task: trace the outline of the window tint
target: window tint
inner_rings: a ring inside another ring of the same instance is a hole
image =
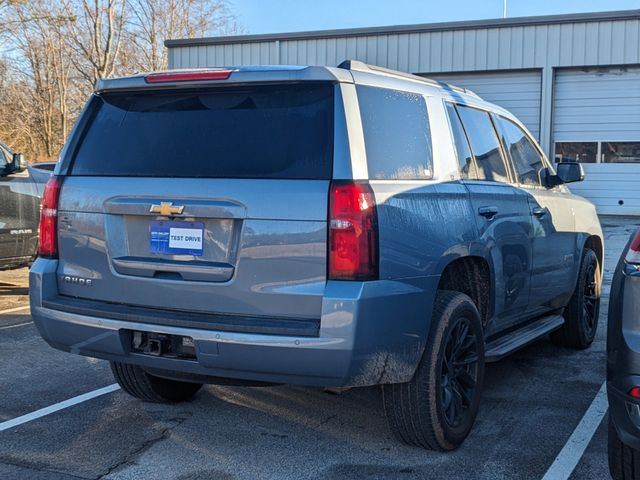
[[[509,182],[505,164],[500,151],[500,146],[492,123],[488,113],[472,108],[459,105],[457,109],[470,142],[472,151],[475,157],[478,170],[478,179],[501,182]]]
[[[0,169],[4,169],[9,162],[9,158],[5,153],[4,149],[2,148],[0,148]]]
[[[432,177],[432,154],[431,137],[426,103],[422,95],[366,86],[358,86],[357,91],[362,121],[370,179],[423,179]]]
[[[508,151],[516,170],[520,183],[527,185],[540,185],[539,172],[544,166],[542,158],[538,151],[521,128],[509,120],[498,116],[501,129],[504,136],[506,150]]]
[[[73,162],[71,174],[79,175],[238,178],[291,178],[328,179],[331,175],[333,144],[333,84],[301,84],[297,85],[256,86],[201,90],[105,94],[94,99],[97,104]]]
[[[452,131],[455,148],[462,178],[465,179],[477,179],[477,174],[470,148],[463,128],[454,105],[448,103],[446,107]]]

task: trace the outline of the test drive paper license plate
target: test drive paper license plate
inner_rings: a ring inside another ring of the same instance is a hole
[[[150,249],[151,253],[164,254],[182,254],[198,256],[203,256],[203,250],[204,224],[200,222],[158,221],[153,221],[150,225]]]

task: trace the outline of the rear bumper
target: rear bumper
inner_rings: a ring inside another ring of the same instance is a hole
[[[438,276],[406,281],[344,282],[327,282],[324,296],[318,336],[275,335],[180,327],[134,320],[124,320],[46,308],[45,303],[58,295],[56,275],[57,260],[38,259],[30,271],[30,296],[32,317],[41,335],[53,347],[73,353],[189,375],[197,375],[266,382],[324,386],[358,386],[409,381],[423,352]],[[153,332],[193,337],[197,360],[183,360],[133,353],[128,342],[130,330]]]

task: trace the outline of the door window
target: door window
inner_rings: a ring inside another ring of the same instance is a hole
[[[362,121],[369,173],[370,179],[427,179],[432,177],[432,149],[430,128],[426,102],[422,95],[406,92],[367,86],[356,86]]]
[[[602,163],[640,163],[640,142],[602,142]]]
[[[8,158],[3,149],[4,148],[0,148],[0,170],[4,170],[4,169],[9,162]]]
[[[505,147],[515,167],[519,183],[526,185],[541,185],[539,175],[540,170],[544,167],[544,163],[540,154],[527,135],[521,128],[511,121],[502,117],[497,117],[504,140]]]
[[[461,122],[454,105],[447,103],[446,108],[453,136],[454,144],[456,152],[462,180],[463,179],[477,179],[477,173],[468,141]]]
[[[492,122],[488,113],[474,108],[458,105],[457,109],[470,143],[472,152],[475,158],[478,171],[478,179],[499,182],[508,182],[509,180],[505,163],[500,150],[500,145]]]

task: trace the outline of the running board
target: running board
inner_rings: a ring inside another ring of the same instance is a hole
[[[559,315],[552,315],[537,320],[524,326],[519,329],[492,340],[486,344],[485,351],[485,362],[495,362],[501,359],[515,351],[527,345],[562,326],[564,322],[564,318]]]

